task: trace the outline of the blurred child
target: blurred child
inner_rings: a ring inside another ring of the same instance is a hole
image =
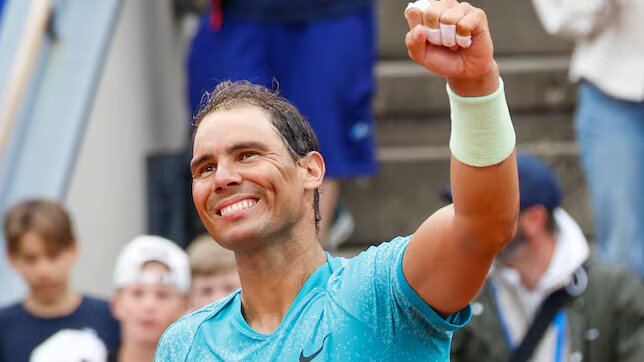
[[[40,356],[38,360],[58,361],[58,357],[45,352],[59,350],[59,340],[55,335],[62,330],[67,330],[76,335],[83,335],[90,339],[97,339],[106,351],[116,350],[119,339],[119,331],[118,324],[110,312],[108,302],[82,295],[71,290],[69,285],[70,271],[77,257],[77,246],[70,217],[62,205],[53,201],[41,199],[23,201],[9,209],[5,217],[4,230],[7,243],[7,250],[10,262],[25,281],[29,288],[29,294],[23,301],[0,310],[0,361],[6,362],[36,360],[36,354]],[[35,349],[46,351],[36,353]]]
[[[189,310],[193,311],[213,302],[219,299],[227,296],[234,291],[240,288],[240,282],[236,265],[235,257],[233,252],[222,247],[208,235],[206,234],[195,239],[188,248],[188,252],[192,277],[192,284],[189,301]]]
[[[130,362],[139,362],[152,361],[157,344],[162,334],[168,326],[183,315],[187,306],[187,295],[190,288],[190,274],[187,254],[170,240],[157,236],[143,235],[136,238],[124,247],[117,259],[114,275],[114,284],[117,289],[112,302],[112,309],[121,326],[121,343],[118,353],[110,355],[109,361]]]

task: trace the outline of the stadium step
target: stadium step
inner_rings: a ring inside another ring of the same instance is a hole
[[[434,76],[408,59],[403,39],[408,27],[402,15],[407,2],[378,0],[378,52],[380,60],[376,70],[377,86],[375,101],[376,131],[379,172],[373,177],[343,181],[342,195],[356,222],[355,232],[339,252],[349,255],[369,245],[413,232],[430,213],[445,205],[439,192],[449,181],[449,111],[444,79]],[[495,54],[506,88],[506,94],[517,132],[519,151],[532,153],[543,158],[553,167],[563,185],[565,197],[563,206],[575,217],[586,234],[591,234],[591,222],[584,178],[579,162],[572,121],[576,95],[576,88],[569,83],[567,76],[571,43],[547,35],[538,20],[531,2],[507,0],[471,0],[472,4],[486,10],[495,44]]]

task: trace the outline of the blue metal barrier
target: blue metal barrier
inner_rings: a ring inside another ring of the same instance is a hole
[[[102,68],[107,52],[120,5],[120,0],[54,0],[54,10],[46,37],[42,44],[34,71],[31,75],[26,93],[22,100],[5,149],[0,151],[0,217],[4,218],[5,212],[12,204],[26,198],[39,196],[64,200],[82,139]],[[9,1],[5,5],[0,26],[0,88],[5,84],[12,66],[12,54],[15,54],[30,6],[30,1]],[[4,237],[0,234],[0,306],[15,300],[21,296],[25,289],[22,283],[9,266],[6,258]]]

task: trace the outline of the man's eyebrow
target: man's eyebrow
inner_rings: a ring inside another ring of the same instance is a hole
[[[243,142],[235,144],[226,149],[227,154],[228,153],[232,153],[240,150],[247,149],[256,149],[261,151],[265,151],[269,148],[264,144],[259,142],[251,141],[249,142]]]
[[[209,154],[198,157],[197,159],[193,159],[190,163],[190,169],[194,169],[198,165],[206,161],[212,160],[213,158],[213,156]]]
[[[249,142],[243,142],[235,144],[231,146],[226,149],[226,153],[230,154],[240,150],[255,149],[261,151],[265,151],[269,148],[264,144],[259,142],[251,141]],[[211,154],[207,154],[194,159],[190,163],[190,168],[193,169],[198,165],[204,162],[209,161],[215,159]]]

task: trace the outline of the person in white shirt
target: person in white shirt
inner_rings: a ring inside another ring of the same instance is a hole
[[[599,254],[602,259],[626,265],[644,277],[644,194],[640,191],[644,181],[644,40],[641,35],[644,31],[644,0],[532,0],[543,25],[550,34],[561,36],[574,41],[575,47],[570,70],[571,81],[579,82],[578,106],[575,118],[575,126],[583,164],[587,176],[595,221],[595,236],[599,246]]]

